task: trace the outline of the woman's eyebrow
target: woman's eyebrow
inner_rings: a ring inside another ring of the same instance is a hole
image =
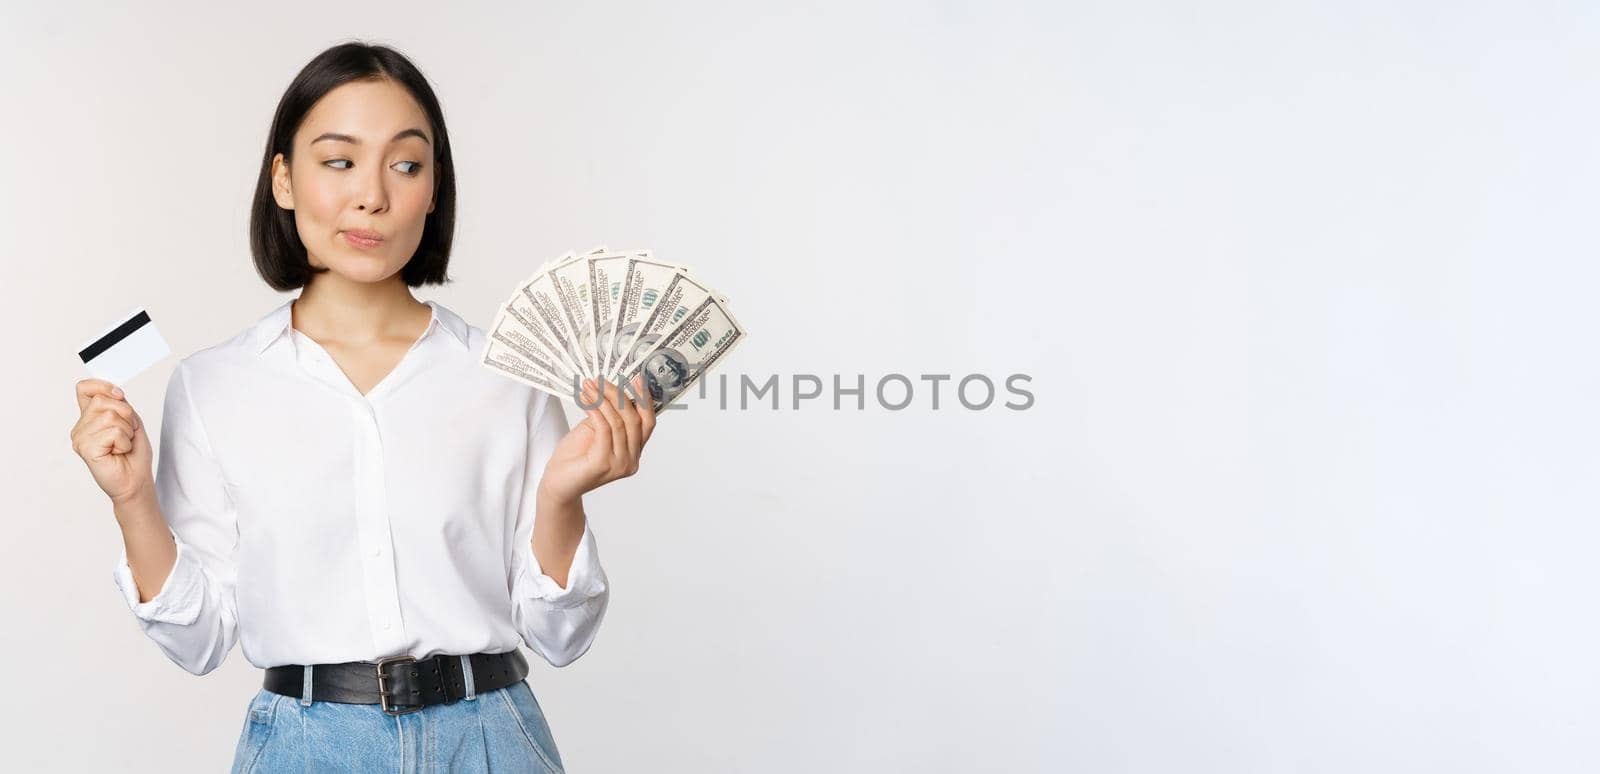
[[[360,145],[360,140],[348,134],[326,132],[311,141],[308,145],[325,140],[340,141]],[[391,143],[409,136],[415,136],[432,145],[426,134],[420,128],[408,128],[396,134],[390,141]]]

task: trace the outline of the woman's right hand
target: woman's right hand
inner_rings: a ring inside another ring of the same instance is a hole
[[[76,384],[76,394],[81,416],[70,432],[73,449],[86,463],[96,483],[117,504],[132,502],[142,497],[153,496],[152,450],[143,421],[127,401],[121,390],[111,383],[101,379],[83,379]]]

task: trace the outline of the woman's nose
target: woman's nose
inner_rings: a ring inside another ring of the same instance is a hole
[[[370,212],[376,212],[386,207],[386,193],[381,172],[360,176],[360,187],[356,194],[356,202],[359,209]]]

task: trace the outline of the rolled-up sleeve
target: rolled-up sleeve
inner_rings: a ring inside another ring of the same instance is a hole
[[[141,603],[124,545],[113,573],[115,584],[144,632],[173,662],[199,676],[219,667],[239,637],[234,590],[236,575],[234,562],[238,539],[235,511],[191,395],[185,362],[180,361],[169,379],[164,402],[155,478],[158,500],[177,547],[176,561],[158,594]]]
[[[598,549],[589,519],[574,555],[565,589],[543,571],[531,545],[536,515],[537,486],[545,466],[569,425],[555,396],[533,390],[529,414],[529,450],[513,535],[510,575],[514,623],[526,645],[555,667],[564,667],[585,654],[594,641],[608,605],[609,583],[599,559]]]

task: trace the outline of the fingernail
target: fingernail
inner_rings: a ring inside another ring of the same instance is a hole
[[[124,394],[120,387],[116,387],[114,386],[112,390],[112,395],[120,399],[124,396]]]

